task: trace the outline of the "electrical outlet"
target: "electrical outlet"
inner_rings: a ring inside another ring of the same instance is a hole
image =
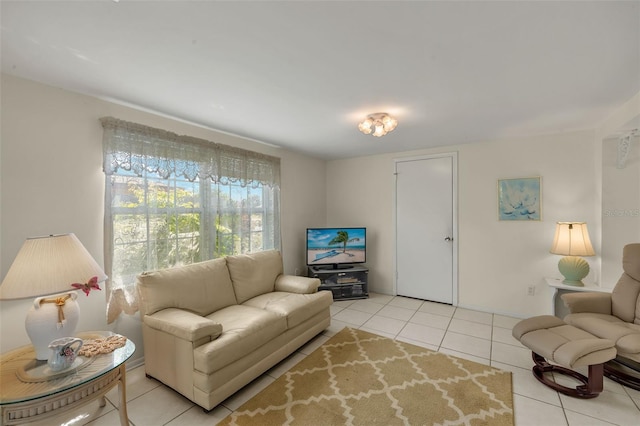
[[[296,268],[295,270],[295,274],[296,276],[300,276],[301,274],[300,268]]]
[[[527,292],[528,296],[534,296],[535,294],[535,286],[529,286]]]

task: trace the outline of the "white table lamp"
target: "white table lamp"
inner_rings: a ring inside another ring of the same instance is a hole
[[[590,268],[588,263],[579,256],[593,256],[595,253],[590,241],[586,223],[584,222],[558,222],[556,228],[554,239],[550,252],[553,254],[557,254],[565,256],[559,261],[558,266],[561,273],[565,278],[563,282],[564,284],[576,286],[584,286],[582,279],[588,275]]]
[[[98,283],[106,280],[108,277],[73,233],[32,238],[26,240],[0,286],[0,300],[36,298],[26,317],[25,328],[35,350],[37,360],[47,360],[49,355],[48,343],[58,338],[74,335],[79,319],[79,309],[76,301],[78,288],[82,288],[88,294],[90,280],[94,277],[95,289]]]

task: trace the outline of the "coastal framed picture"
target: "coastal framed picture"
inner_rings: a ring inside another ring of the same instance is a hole
[[[498,179],[498,219],[501,221],[540,221],[542,217],[542,207],[541,198],[542,194],[541,177],[525,177],[527,178]]]

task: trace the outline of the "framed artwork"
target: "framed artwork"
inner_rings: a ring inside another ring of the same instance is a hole
[[[541,177],[531,177],[527,178],[498,179],[498,219],[502,221],[540,221],[542,216],[541,211]]]

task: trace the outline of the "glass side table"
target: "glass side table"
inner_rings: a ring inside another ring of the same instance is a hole
[[[44,370],[47,361],[36,361],[32,345],[24,346],[0,355],[0,391],[1,425],[13,425],[41,420],[58,415],[100,398],[100,407],[106,406],[105,394],[115,386],[119,385],[119,412],[121,425],[128,425],[128,417],[126,407],[126,376],[125,363],[135,351],[135,344],[127,339],[125,346],[118,348],[112,352],[82,359],[80,366],[65,374],[57,374],[48,378],[37,373],[30,375],[25,373],[26,369],[31,368],[35,372]],[[95,339],[111,336],[115,333],[103,331],[77,333],[77,337],[84,339]]]

